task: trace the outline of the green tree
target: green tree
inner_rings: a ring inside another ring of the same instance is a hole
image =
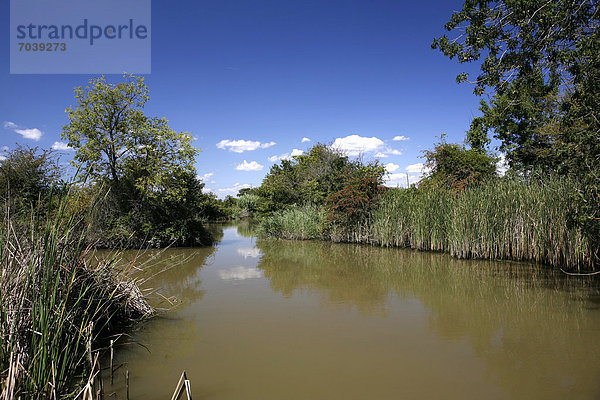
[[[176,177],[184,171],[194,173],[193,162],[198,150],[191,145],[192,137],[188,132],[177,132],[169,127],[165,118],[147,117],[143,112],[143,108],[149,97],[148,90],[143,77],[126,76],[125,82],[114,84],[108,83],[104,77],[93,79],[89,82],[89,86],[75,88],[76,108],[70,107],[66,110],[70,121],[63,129],[62,136],[76,152],[74,159],[74,165],[88,171],[93,179],[100,181],[108,181],[113,189],[120,190],[124,179],[130,179],[136,188],[148,196],[169,196],[180,197],[184,195],[185,186],[176,184]]]
[[[340,176],[341,183],[341,188],[330,194],[326,200],[327,220],[329,227],[330,233],[339,234],[343,235],[351,232],[356,229],[356,225],[366,220],[375,204],[376,199],[384,189],[383,185],[383,178],[385,174],[385,168],[376,162],[365,165],[361,165],[357,168],[347,172]]]
[[[293,204],[302,204],[309,203],[322,205],[330,194],[340,189],[343,183],[342,175],[359,168],[360,163],[353,161],[339,151],[319,142],[304,154],[294,157],[290,160],[284,160],[279,164],[274,165],[263,181],[261,185],[255,192],[264,199],[263,206],[265,211],[269,212]]]
[[[574,1],[518,0],[493,1],[487,0],[465,0],[462,10],[453,14],[444,28],[456,34],[451,38],[445,35],[433,41],[432,48],[439,48],[444,55],[463,63],[482,60],[478,77],[470,82],[475,83],[474,94],[481,95],[488,94],[490,99],[481,101],[482,116],[475,118],[468,135],[474,138],[480,138],[491,129],[502,142],[502,150],[507,152],[511,166],[528,171],[536,166],[556,168],[559,161],[556,154],[561,149],[555,142],[579,143],[545,127],[554,125],[562,118],[561,111],[574,107],[579,108],[582,104],[575,104],[574,97],[580,97],[583,103],[599,96],[597,81],[590,78],[598,64],[598,30],[600,14],[598,2],[593,0]],[[467,73],[457,76],[457,82],[470,81]],[[599,110],[589,109],[597,118]],[[596,84],[585,86],[592,79]]]
[[[456,34],[451,39],[445,35],[433,41],[432,48],[439,48],[444,55],[463,63],[481,60],[479,76],[471,82],[475,84],[474,93],[480,96],[487,94],[487,99],[482,99],[480,108],[482,115],[475,118],[467,135],[467,140],[476,146],[478,141],[491,130],[500,141],[512,168],[528,173],[535,169],[548,173],[570,174],[579,180],[579,187],[573,199],[578,207],[572,220],[585,230],[592,246],[596,248],[598,256],[596,262],[600,261],[600,166],[600,3],[595,0],[518,0],[491,1],[487,0],[465,0],[462,10],[453,14],[444,28]],[[458,82],[469,81],[469,74],[463,73],[456,78]]]
[[[41,150],[36,147],[32,148],[24,146],[19,146],[5,154],[4,159],[0,161],[0,197],[5,201],[9,199],[23,203],[29,206],[35,204],[40,199],[44,199],[49,193],[52,187],[60,184],[61,170],[58,163],[58,160],[52,150]]]
[[[146,116],[143,112],[143,108],[149,97],[147,88],[142,77],[126,76],[124,82],[113,84],[107,82],[104,77],[92,79],[87,87],[75,87],[76,108],[70,107],[66,110],[70,121],[63,129],[62,135],[76,151],[73,163],[87,174],[95,184],[110,189],[94,231],[100,244],[111,246],[141,246],[144,242],[158,246],[170,244],[187,245],[206,244],[210,240],[202,225],[205,214],[213,209],[210,196],[202,193],[204,184],[197,179],[193,163],[198,150],[191,145],[192,137],[188,132],[176,132],[168,126],[166,119]]]
[[[420,185],[430,185],[460,190],[466,187],[492,178],[496,176],[496,167],[497,159],[475,148],[467,149],[462,145],[445,143],[443,135],[439,144],[436,144],[433,150],[425,150],[426,166],[430,171],[427,177],[421,180]]]

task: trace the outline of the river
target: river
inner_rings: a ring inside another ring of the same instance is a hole
[[[155,289],[154,303],[168,309],[117,341],[115,349],[115,383],[111,386],[105,372],[105,393],[124,400],[124,371],[129,370],[131,399],[170,399],[182,371],[187,371],[194,399],[561,399],[596,399],[600,397],[600,298],[597,278],[575,278],[524,263],[459,260],[443,254],[315,241],[258,240],[246,225],[222,225],[213,227],[221,240],[214,248],[176,249],[142,254],[140,260],[148,260],[144,274],[149,278],[144,286]],[[160,297],[171,297],[171,305]]]

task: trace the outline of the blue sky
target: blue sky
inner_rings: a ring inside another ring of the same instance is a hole
[[[402,2],[398,1],[300,1],[264,0],[165,1],[153,0],[152,5],[152,73],[145,76],[151,97],[145,108],[147,115],[166,117],[173,129],[190,132],[196,139],[193,144],[201,149],[196,164],[198,175],[205,178],[206,186],[221,197],[236,193],[239,188],[259,185],[271,166],[281,158],[305,150],[317,142],[334,143],[352,155],[361,152],[365,160],[378,159],[390,168],[389,185],[405,184],[407,172],[412,182],[418,178],[422,151],[430,148],[445,131],[450,142],[462,142],[470,121],[477,113],[478,99],[468,84],[456,85],[455,76],[462,71],[476,72],[475,66],[458,65],[430,48],[432,39],[444,33],[443,26],[453,11],[461,8],[461,1]],[[48,148],[61,141],[60,134],[67,121],[65,108],[74,104],[73,86],[84,86],[93,75],[9,75],[9,31],[4,28],[0,45],[0,88],[0,147],[14,148],[16,143]],[[9,24],[9,1],[2,1],[0,11],[3,27]],[[73,151],[61,150],[62,160],[67,163]],[[120,75],[106,75],[109,81],[119,82]]]

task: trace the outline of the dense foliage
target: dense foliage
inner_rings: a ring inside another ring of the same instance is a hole
[[[261,186],[252,191],[258,196],[258,209],[264,214],[285,210],[291,206],[309,205],[313,207],[323,207],[327,215],[328,225],[325,229],[347,229],[353,224],[367,216],[374,200],[380,192],[385,169],[376,162],[366,164],[359,160],[351,160],[340,151],[322,144],[316,144],[304,154],[295,157],[291,160],[283,160],[280,165],[274,165],[263,181]]]
[[[454,37],[443,36],[434,40],[431,47],[441,49],[443,54],[462,63],[480,61],[480,75],[473,81],[475,94],[486,97],[481,100],[481,116],[475,117],[466,138],[474,148],[480,148],[488,142],[488,131],[498,138],[512,168],[523,173],[539,170],[575,177],[579,182],[569,201],[576,202],[577,207],[572,213],[570,223],[582,227],[597,249],[600,244],[600,15],[600,3],[592,0],[563,0],[553,1],[535,0],[513,1],[465,0],[462,10],[453,14],[445,27]],[[464,73],[457,77],[458,82],[469,81],[468,74]]]
[[[555,141],[576,144],[578,140],[553,131],[551,127],[558,123],[564,128],[568,119],[575,118],[585,125],[597,121],[586,129],[598,132],[598,109],[589,107],[598,97],[597,77],[600,13],[598,3],[592,0],[574,1],[547,1],[537,0],[515,1],[466,0],[461,10],[453,14],[444,28],[455,34],[453,38],[443,36],[434,40],[432,47],[440,49],[445,55],[462,63],[477,61],[483,57],[479,76],[473,81],[476,95],[491,94],[490,101],[482,100],[482,116],[474,119],[469,136],[475,139],[491,129],[502,142],[503,149],[508,152],[511,166],[526,169],[540,164],[554,165]],[[468,81],[469,75],[464,73],[456,77],[459,82]]]
[[[345,173],[341,178],[342,185],[341,188],[330,194],[326,200],[326,204],[328,227],[328,231],[339,231],[335,233],[342,233],[352,229],[355,226],[369,217],[372,208],[378,196],[383,190],[382,182],[384,173],[384,168],[375,164],[370,165],[362,165],[352,171]]]
[[[352,161],[339,151],[323,144],[316,144],[304,154],[294,157],[290,160],[284,160],[279,164],[274,165],[263,181],[260,187],[254,191],[263,199],[262,212],[269,212],[284,208],[289,205],[310,203],[322,205],[331,194],[341,189],[344,183],[344,176],[357,170],[361,164],[357,161]]]
[[[496,167],[497,159],[488,155],[484,152],[475,148],[467,149],[463,146],[456,144],[450,144],[445,142],[443,138],[441,142],[435,145],[433,149],[424,151],[426,161],[425,165],[430,171],[428,175],[419,183],[425,185],[450,188],[458,190],[463,189],[468,186],[491,179],[496,176]]]
[[[0,200],[5,203],[9,200],[18,202],[22,205],[28,207],[36,205],[39,200],[44,200],[50,193],[53,187],[60,185],[61,171],[57,159],[51,150],[40,150],[37,148],[31,148],[23,146],[18,147],[6,153],[3,160],[0,160]]]
[[[202,193],[203,185],[197,178],[193,163],[198,150],[191,145],[192,136],[186,132],[176,132],[167,125],[166,119],[145,116],[142,109],[149,98],[148,90],[142,77],[128,76],[124,82],[116,84],[108,83],[104,77],[91,80],[89,86],[75,88],[76,107],[67,109],[69,123],[63,128],[63,136],[76,151],[74,164],[86,172],[94,185],[107,191],[106,201],[102,203],[102,217],[97,222],[94,232],[100,245],[139,246],[143,244],[162,246],[173,243],[180,245],[209,244],[210,236],[203,227],[202,220],[209,214],[220,214],[214,197]]]

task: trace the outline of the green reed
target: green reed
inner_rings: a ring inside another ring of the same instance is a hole
[[[4,214],[4,223],[0,230],[0,358],[0,367],[3,398],[54,398],[71,397],[79,385],[86,380],[92,367],[92,353],[98,350],[99,338],[116,332],[123,327],[152,313],[151,309],[134,281],[129,280],[126,272],[118,272],[114,267],[115,258],[101,262],[91,262],[93,254],[86,237],[92,212],[75,212],[73,206],[79,202],[76,195],[70,194],[56,201],[57,206],[51,214],[40,214],[33,210],[27,218],[12,216],[9,209]]]
[[[574,211],[571,197],[575,191],[575,184],[570,179],[557,177],[543,180],[516,178],[504,178],[458,192],[439,189],[396,189],[388,191],[379,201],[369,220],[364,222],[370,229],[369,242],[385,246],[406,246],[421,250],[445,251],[459,258],[507,259],[532,261],[572,269],[592,266],[592,251],[585,237],[577,227],[570,224],[569,217]]]
[[[326,226],[326,214],[315,206],[294,207],[264,219],[261,224],[262,236],[281,237],[291,239],[324,238],[341,242],[366,243],[383,246],[406,247],[421,250],[446,252],[459,258],[503,259],[533,261],[571,270],[590,269],[594,263],[594,252],[585,236],[577,226],[569,220],[576,210],[572,197],[577,190],[574,180],[564,177],[537,178],[505,177],[459,191],[436,188],[390,189],[380,196],[368,217],[352,226],[341,229],[334,226]],[[305,224],[310,224],[310,229],[306,229]]]
[[[280,211],[276,212],[262,220],[259,229],[259,235],[269,237],[278,237],[288,239],[297,239],[302,240],[320,238],[322,237],[323,229],[326,219],[326,214],[324,210],[313,204],[308,204],[301,206],[296,206]]]

